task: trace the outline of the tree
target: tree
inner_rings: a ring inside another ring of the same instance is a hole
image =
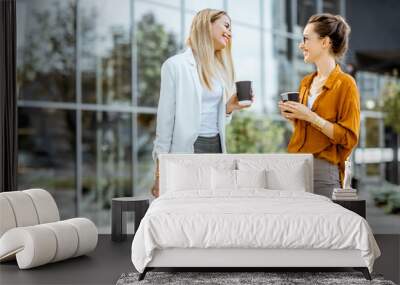
[[[384,114],[384,119],[385,123],[388,127],[389,133],[387,134],[392,136],[391,142],[392,140],[391,146],[393,153],[393,161],[389,166],[389,170],[392,174],[391,176],[392,182],[398,184],[400,183],[399,172],[399,165],[398,150],[400,143],[400,82],[395,76],[386,86],[383,92],[381,107]],[[394,75],[397,76],[396,72]]]
[[[76,51],[76,28],[75,24],[76,14],[76,2],[56,2],[46,10],[39,12],[35,10],[33,2],[28,4],[33,11],[31,16],[27,20],[23,30],[25,30],[23,41],[17,55],[18,64],[17,69],[17,84],[19,88],[19,94],[22,99],[35,100],[44,100],[70,102],[75,101],[76,95],[75,89]],[[86,42],[93,42],[94,38],[94,26],[93,15],[89,15],[81,18],[81,39]]]
[[[139,89],[139,104],[142,106],[157,106],[160,88],[161,64],[169,57],[177,53],[178,49],[178,44],[175,35],[166,31],[163,25],[157,22],[153,13],[144,14],[137,24],[136,40],[137,44],[137,50]]]
[[[389,81],[387,85],[384,90],[383,95],[382,110],[384,113],[384,119],[386,124],[392,127],[393,130],[398,134],[400,134],[400,82],[393,80]]]

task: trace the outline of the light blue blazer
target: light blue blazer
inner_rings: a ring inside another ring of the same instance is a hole
[[[157,119],[156,136],[152,155],[155,161],[160,153],[194,153],[194,143],[198,136],[201,121],[201,101],[202,87],[196,66],[196,61],[190,48],[184,52],[171,57],[164,62],[161,68],[161,82],[160,95],[157,113]],[[230,122],[231,116],[226,116],[226,96],[223,96],[219,107],[218,122],[219,132],[221,140],[222,151],[226,153],[225,136],[225,125]],[[224,87],[224,94],[228,91]]]

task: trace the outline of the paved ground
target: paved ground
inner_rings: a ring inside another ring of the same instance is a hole
[[[359,192],[359,196],[361,199],[365,199],[367,204],[366,208],[367,214],[367,220],[373,230],[374,234],[400,234],[400,214],[395,214],[397,215],[391,214],[392,215],[385,214],[383,208],[376,207],[369,193],[362,188]]]

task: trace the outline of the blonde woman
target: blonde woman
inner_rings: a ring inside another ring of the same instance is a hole
[[[156,137],[154,142],[153,159],[157,162],[156,167],[155,182],[151,192],[156,198],[159,194],[159,178],[158,155],[162,153],[221,153],[226,152],[225,139],[225,125],[233,111],[248,107],[239,105],[237,97],[234,93],[234,70],[231,52],[231,20],[225,11],[206,9],[197,13],[193,20],[189,37],[187,41],[188,49],[184,52],[167,59],[163,64],[161,70],[161,86],[157,117]]]

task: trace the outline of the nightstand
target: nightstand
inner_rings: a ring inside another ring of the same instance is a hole
[[[333,202],[338,204],[345,208],[354,212],[361,216],[361,217],[366,218],[366,200],[332,200]]]
[[[119,198],[112,198],[112,241],[124,241],[127,237],[127,223],[126,216],[124,212],[135,212],[135,233],[141,220],[144,216],[149,206],[150,201],[149,197],[121,197]]]

